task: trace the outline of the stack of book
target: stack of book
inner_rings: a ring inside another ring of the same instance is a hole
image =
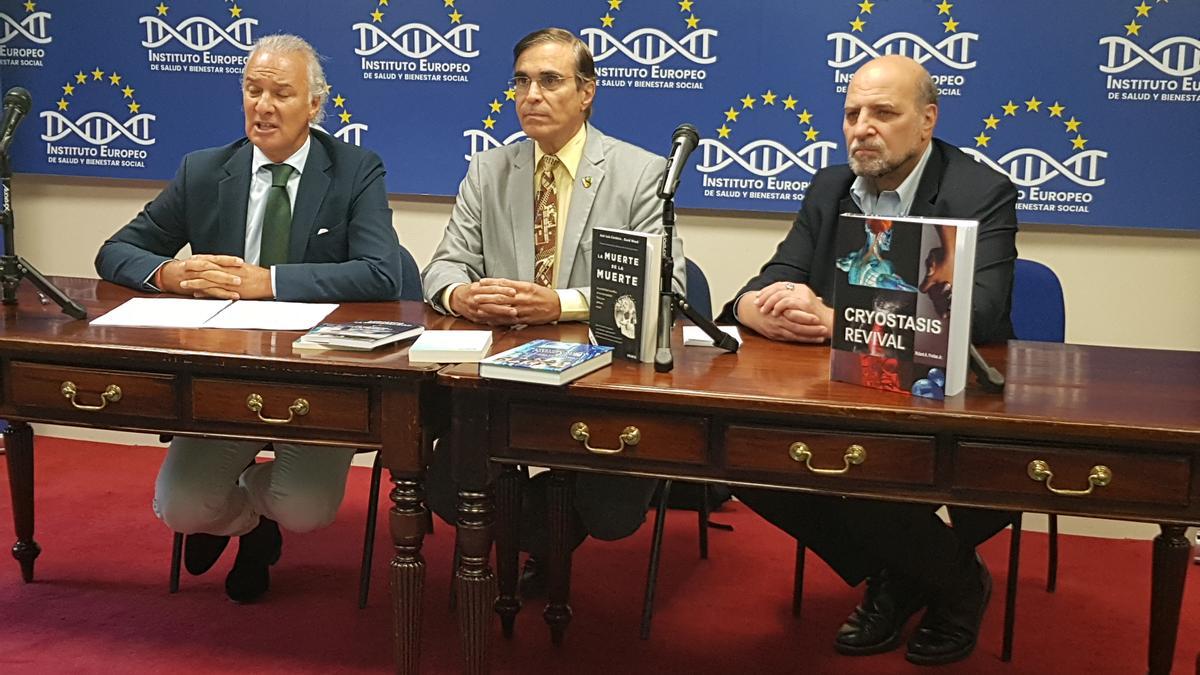
[[[358,351],[369,351],[382,346],[420,335],[424,330],[424,326],[396,321],[374,320],[363,320],[343,323],[321,323],[293,342],[293,348],[302,351],[316,351],[332,349]]]
[[[562,385],[612,363],[613,347],[538,339],[480,361],[479,373],[481,377],[554,385]]]

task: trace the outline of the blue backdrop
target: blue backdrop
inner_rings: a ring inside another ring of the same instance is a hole
[[[34,95],[34,110],[19,132],[13,154],[17,171],[67,175],[164,179],[172,176],[183,153],[240,137],[242,127],[238,75],[252,40],[274,32],[294,32],[310,40],[324,56],[331,89],[326,128],[345,140],[372,148],[383,155],[393,193],[454,195],[471,153],[521,138],[506,80],[511,76],[512,44],[530,30],[555,24],[577,32],[593,49],[600,75],[594,120],[600,129],[665,154],[673,128],[685,120],[699,127],[703,138],[680,187],[680,207],[795,212],[814,171],[846,160],[840,124],[842,99],[850,73],[875,53],[907,53],[926,64],[943,91],[938,135],[1009,175],[1021,191],[1020,217],[1026,222],[1200,230],[1196,209],[1183,206],[1196,187],[1200,137],[1200,3],[1130,0],[1009,1],[843,0],[814,3],[791,0],[362,0],[0,0],[0,57],[4,86],[25,85]]]

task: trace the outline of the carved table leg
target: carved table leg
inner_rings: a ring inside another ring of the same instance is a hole
[[[394,655],[398,673],[419,673],[421,617],[425,571],[425,561],[421,552],[427,517],[423,501],[424,496],[422,483],[409,477],[399,477],[392,475],[393,488],[390,494],[393,505],[389,512],[389,522],[395,553],[390,565],[393,608],[393,641],[396,651]]]
[[[570,543],[573,539],[571,535],[573,502],[571,476],[564,471],[551,470],[547,491],[549,522],[548,601],[543,616],[550,628],[553,644],[562,644],[566,628],[573,616],[569,603],[572,551]]]
[[[487,492],[459,491],[457,542],[460,557],[455,579],[458,607],[457,616],[463,640],[464,672],[473,674],[488,672],[488,643],[492,613],[489,608],[496,602],[496,580],[489,563],[494,506]]]
[[[517,465],[508,465],[496,480],[496,505],[497,509],[496,534],[497,564],[500,594],[495,603],[495,610],[501,617],[503,635],[507,638],[512,638],[515,619],[522,605],[518,592],[519,543],[523,473]]]
[[[1150,675],[1166,675],[1170,672],[1174,655],[1190,547],[1185,535],[1186,527],[1181,525],[1160,525],[1160,535],[1154,539],[1153,557],[1151,613],[1148,665]]]
[[[13,557],[20,563],[22,579],[26,582],[32,582],[34,574],[34,561],[42,550],[34,539],[34,482],[33,430],[26,422],[10,422],[4,433],[14,526],[17,539],[12,548]]]

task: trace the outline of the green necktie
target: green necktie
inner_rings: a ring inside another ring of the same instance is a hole
[[[261,267],[268,268],[274,265],[287,263],[292,216],[290,200],[287,190],[287,183],[294,170],[291,166],[284,164],[270,164],[265,166],[271,171],[272,183],[269,189],[263,216],[259,263]]]

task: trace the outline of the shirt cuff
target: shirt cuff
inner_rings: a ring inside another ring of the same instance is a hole
[[[460,316],[452,309],[450,301],[451,295],[456,287],[467,285],[461,282],[457,282],[449,285],[440,293],[440,304],[445,313],[451,316]]]
[[[582,292],[577,289],[554,289],[559,297],[561,310],[560,321],[585,321],[589,319],[590,309],[586,298]]]
[[[172,261],[169,259],[164,261],[152,271],[148,277],[144,280],[143,285],[146,289],[152,290],[158,292],[164,292],[156,283],[159,273],[167,263]]]
[[[736,322],[740,324],[745,325],[743,321],[740,318],[738,312],[739,312],[740,302],[743,297],[756,291],[748,291],[736,297],[733,304],[733,317]]]
[[[274,299],[277,297],[276,288],[276,266],[272,265],[269,269],[270,269],[270,282],[271,298]]]

